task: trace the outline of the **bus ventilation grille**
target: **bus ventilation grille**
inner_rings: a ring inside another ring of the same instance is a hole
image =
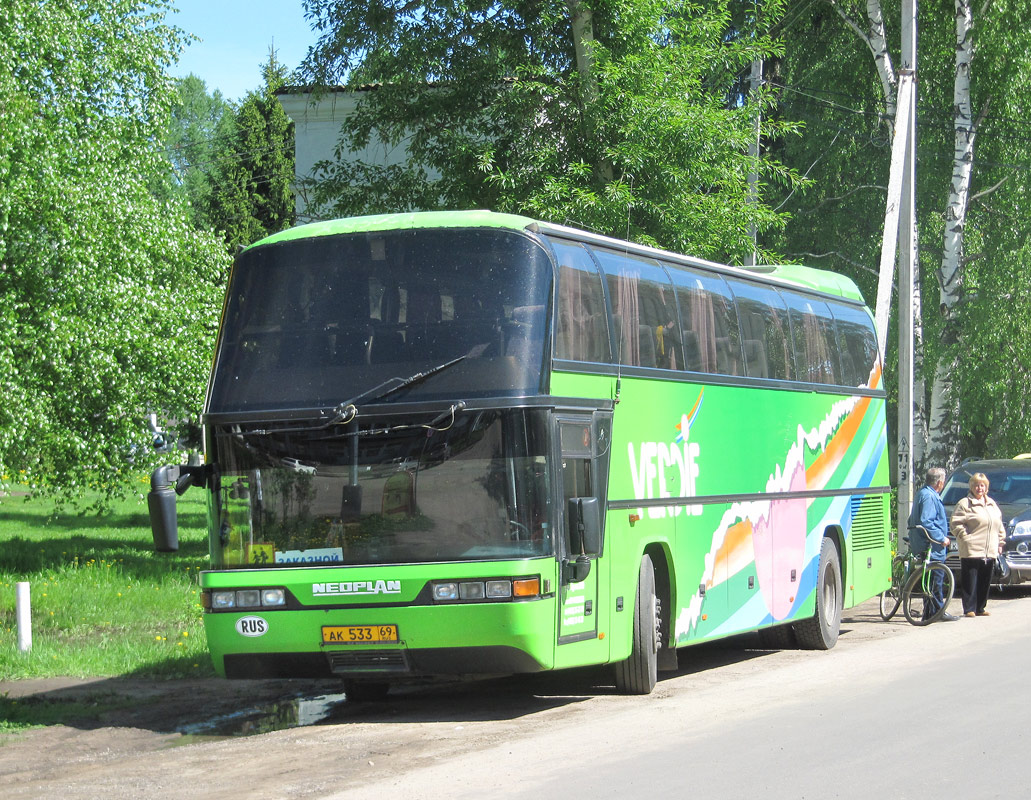
[[[850,497],[850,507],[852,519],[852,525],[851,534],[853,551],[880,549],[885,545],[884,509],[882,496]]]
[[[331,671],[333,674],[360,672],[404,672],[411,671],[403,650],[376,651],[364,650],[366,651],[335,651],[327,654]]]

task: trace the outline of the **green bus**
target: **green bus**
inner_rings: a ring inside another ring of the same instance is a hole
[[[843,276],[796,266],[742,270],[515,215],[470,211],[379,215],[308,224],[265,238],[240,253],[230,277],[203,416],[204,464],[161,468],[152,476],[151,513],[159,550],[176,547],[174,496],[192,485],[207,492],[211,567],[200,575],[207,638],[217,673],[232,678],[339,676],[353,697],[383,694],[393,683],[430,676],[487,676],[610,664],[619,692],[649,693],[660,670],[676,669],[678,647],[755,630],[766,645],[829,649],[837,639],[842,612],[890,585],[889,492],[884,393],[873,322],[855,285]]]

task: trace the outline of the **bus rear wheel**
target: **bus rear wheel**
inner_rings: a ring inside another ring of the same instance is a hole
[[[830,650],[835,644],[839,634],[843,603],[843,594],[838,547],[832,538],[824,537],[821,544],[820,557],[816,585],[816,609],[813,617],[798,622],[793,625],[799,646],[804,649],[821,650]]]
[[[654,568],[650,556],[644,555],[641,562],[634,609],[631,656],[615,666],[615,682],[617,690],[624,694],[650,694],[657,680],[657,659],[660,637],[659,633],[660,623],[657,612],[658,600],[656,593]]]

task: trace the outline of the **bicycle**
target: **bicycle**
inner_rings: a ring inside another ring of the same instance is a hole
[[[882,619],[891,620],[901,604],[906,619],[912,624],[919,626],[927,625],[940,619],[946,613],[947,607],[953,596],[955,580],[952,572],[942,561],[931,561],[929,549],[923,559],[918,559],[911,553],[897,553],[892,560],[892,586],[881,594],[879,608]],[[940,575],[941,586],[940,597],[935,597],[935,586],[938,580]]]

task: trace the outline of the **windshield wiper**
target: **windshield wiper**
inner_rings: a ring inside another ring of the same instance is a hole
[[[465,359],[467,355],[463,355],[424,371],[416,373],[406,378],[394,377],[340,404],[334,409],[339,419],[348,415],[348,409],[352,409],[351,418],[357,411],[355,404],[362,401],[375,402],[416,384],[455,365]],[[397,380],[393,386],[387,386]],[[333,422],[341,421],[338,419]]]
[[[334,416],[329,420],[314,426],[302,427],[285,427],[270,429],[259,429],[248,431],[239,431],[240,436],[265,435],[274,433],[320,431],[341,423],[350,423],[357,416],[358,410],[355,404],[361,401],[377,401],[418,383],[447,369],[465,359],[465,354],[424,371],[416,373],[406,378],[392,377],[333,408]],[[464,402],[453,406],[443,416],[466,407]]]

